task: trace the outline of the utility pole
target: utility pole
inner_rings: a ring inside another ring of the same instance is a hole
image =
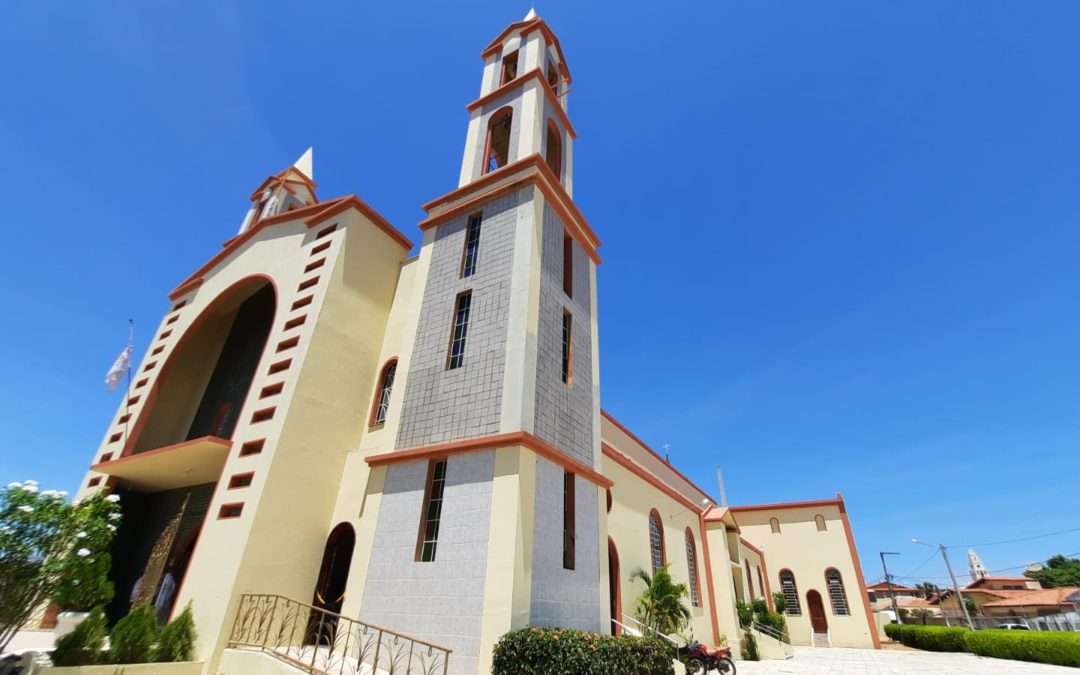
[[[953,584],[953,589],[956,594],[967,624],[970,629],[974,631],[974,626],[963,597],[961,593],[947,554],[946,547],[942,544],[935,546],[921,542],[916,539],[912,539],[913,543],[924,545],[933,548],[937,548],[940,552],[945,563],[948,572]]]
[[[893,611],[897,622],[901,624],[897,599],[893,587],[890,574],[888,573],[885,557],[887,555],[899,555],[899,552],[879,552],[882,564],[886,582],[888,586]]]

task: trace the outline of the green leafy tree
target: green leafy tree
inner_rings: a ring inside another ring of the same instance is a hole
[[[910,616],[915,619],[921,620],[923,625],[927,625],[929,618],[934,615],[929,609],[919,608],[910,611]]]
[[[175,662],[192,660],[194,649],[194,644],[197,636],[190,601],[183,611],[165,626],[160,632],[154,658],[155,662]]]
[[[969,615],[974,616],[980,615],[979,608],[976,602],[971,597],[964,596],[963,601]]]
[[[787,608],[785,595],[781,592],[778,591],[773,593],[774,606],[777,613],[784,614]]]
[[[666,563],[653,576],[640,568],[634,570],[630,576],[631,581],[640,579],[646,587],[642,594],[637,598],[636,607],[638,618],[645,626],[663,634],[679,633],[688,623],[691,616],[690,610],[683,604],[683,599],[689,596],[688,585],[675,583],[668,570],[671,563]]]
[[[107,551],[120,517],[117,496],[95,495],[76,504],[68,501],[65,493],[49,490],[40,492],[35,480],[0,488],[0,652],[35,610],[52,598],[64,609],[84,611],[112,599],[114,591],[106,576],[111,562]]]
[[[936,594],[940,592],[939,587],[934,583],[926,581],[915,587],[921,590],[925,599],[930,600]]]
[[[103,655],[103,648],[107,630],[106,620],[102,608],[97,606],[88,617],[77,625],[73,631],[59,638],[51,655],[53,663],[57,666],[70,666],[91,665],[99,662]]]
[[[1055,555],[1048,560],[1045,567],[1038,571],[1029,571],[1024,573],[1027,577],[1037,580],[1045,588],[1051,588],[1067,586],[1080,586],[1080,559],[1068,558],[1063,555]]]

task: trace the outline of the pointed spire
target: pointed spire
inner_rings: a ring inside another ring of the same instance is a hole
[[[533,6],[526,15],[524,19],[526,21],[531,20],[537,18],[537,14],[535,10],[535,6]]]
[[[294,164],[293,166],[300,171],[307,177],[313,180],[313,148],[309,147],[303,154]]]

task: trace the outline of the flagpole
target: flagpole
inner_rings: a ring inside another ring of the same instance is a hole
[[[129,405],[131,394],[131,364],[133,353],[134,323],[133,319],[129,319],[129,340],[128,344],[129,354],[129,361],[127,371],[127,390],[125,396],[124,446],[126,448],[128,441],[128,427],[130,422]]]

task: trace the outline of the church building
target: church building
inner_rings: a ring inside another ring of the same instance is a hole
[[[310,153],[256,187],[238,233],[169,294],[171,302],[81,484],[80,496],[104,489],[120,495],[124,516],[112,553],[116,598],[107,610],[112,621],[127,613],[135,583],[176,583],[165,613],[193,607],[205,673],[260,673],[336,651],[339,659],[374,663],[362,647],[375,631],[379,671],[409,643],[409,672],[449,651],[431,672],[488,673],[499,636],[525,626],[563,626],[604,633],[635,630],[634,603],[644,586],[630,572],[668,564],[675,581],[689,585],[690,632],[704,643],[741,639],[735,602],[784,596],[791,644],[876,648],[878,639],[843,498],[749,506],[722,506],[601,407],[597,312],[601,241],[573,198],[575,129],[566,105],[573,79],[560,42],[548,24],[531,12],[482,49],[481,95],[470,103],[457,187],[425,203],[416,255],[413,240],[357,196],[318,197]]]

